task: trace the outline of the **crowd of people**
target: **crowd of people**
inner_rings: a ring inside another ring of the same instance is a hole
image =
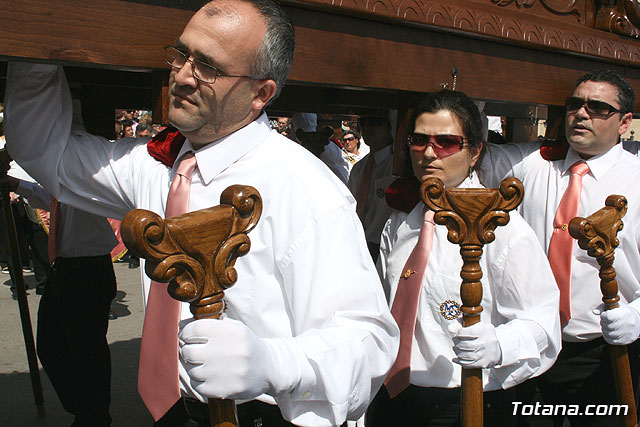
[[[370,110],[356,122],[318,130],[316,114],[268,119],[266,112],[286,81],[295,48],[293,25],[278,5],[269,0],[213,0],[196,12],[173,45],[165,48],[165,58],[170,67],[168,117],[172,127],[162,131],[137,110],[116,111],[116,140],[89,134],[74,120],[74,106],[62,66],[13,62],[8,67],[4,117],[8,153],[33,180],[3,177],[17,194],[50,213],[47,267],[49,271],[39,312],[38,353],[65,409],[76,417],[73,426],[110,426],[110,360],[105,338],[109,305],[116,288],[110,253],[118,243],[106,218],[120,219],[133,208],[144,208],[167,218],[218,204],[223,190],[236,183],[256,187],[264,203],[261,218],[250,233],[251,252],[236,261],[237,283],[225,293],[225,314],[219,319],[194,319],[188,304],[169,299],[167,285],[151,281],[141,268],[145,311],[137,389],[158,426],[209,426],[208,397],[236,400],[239,426],[341,426],[351,422],[372,427],[401,425],[458,426],[463,409],[460,397],[463,369],[481,369],[485,426],[562,425],[566,414],[571,426],[617,426],[619,417],[557,413],[544,418],[515,412],[513,404],[598,405],[617,403],[607,345],[628,345],[632,378],[637,388],[640,365],[640,228],[640,195],[634,181],[640,178],[637,144],[620,142],[631,124],[636,94],[626,81],[612,70],[595,70],[566,90],[565,143],[549,151],[540,142],[491,144],[478,106],[462,92],[444,90],[426,94],[411,107],[405,142],[407,176],[399,180],[391,173],[395,156],[396,111]],[[510,175],[519,178],[525,189],[524,201],[486,247],[482,259],[482,309],[479,322],[463,327],[459,248],[448,240],[448,227],[435,223],[434,214],[417,195],[417,188],[429,177],[439,178],[446,189],[496,187]],[[621,306],[606,311],[601,303],[599,266],[567,233],[569,219],[594,213],[614,191],[630,202],[615,259]],[[79,286],[92,286],[92,302],[74,300]],[[77,322],[78,305],[93,311],[79,315],[88,322]]]
[[[167,127],[153,122],[153,117],[151,111],[128,109],[115,109],[115,140],[123,138],[137,138],[152,137],[156,135]]]

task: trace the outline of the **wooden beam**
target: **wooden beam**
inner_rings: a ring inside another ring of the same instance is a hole
[[[543,105],[561,105],[579,76],[595,68],[612,68],[619,72],[636,88],[640,87],[640,63],[609,59],[605,57],[567,55],[561,49],[542,49],[539,44],[507,39],[488,38],[464,29],[454,32],[443,23],[421,24],[416,20],[392,18],[380,12],[361,9],[359,2],[344,2],[344,6],[336,7],[324,0],[282,1],[296,28],[297,46],[289,82],[303,86],[370,90],[376,93],[432,91],[451,81],[451,66],[458,69],[458,89],[475,98]],[[199,2],[190,0],[103,0],[96,2],[73,0],[57,0],[54,8],[45,0],[0,0],[0,58],[23,58],[114,69],[167,70],[161,48],[174,42]],[[628,39],[602,32],[603,41],[618,39],[624,44]],[[467,3],[485,14],[490,10],[475,0]],[[305,108],[303,98],[296,101],[300,109],[316,109],[310,101]],[[571,31],[597,31],[569,24]],[[503,8],[502,15],[515,19],[516,13]],[[451,0],[452,7],[462,7],[461,0]],[[546,20],[549,29],[554,22]],[[640,98],[635,108],[640,111]]]

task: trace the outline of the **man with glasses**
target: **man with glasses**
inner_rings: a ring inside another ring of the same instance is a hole
[[[166,60],[172,67],[169,83],[169,121],[180,133],[167,131],[147,144],[148,139],[125,140],[116,144],[83,132],[70,132],[70,97],[62,68],[37,64],[9,64],[5,105],[11,154],[62,202],[108,217],[121,218],[132,208],[147,208],[162,215],[182,209],[176,201],[180,194],[187,203],[182,210],[193,211],[219,204],[222,191],[234,184],[252,185],[260,192],[264,205],[260,220],[250,234],[251,252],[236,261],[237,283],[225,293],[227,308],[222,320],[193,320],[187,303],[179,304],[175,319],[156,308],[166,294],[166,286],[143,280],[146,314],[140,357],[139,392],[158,425],[209,425],[206,397],[237,399],[240,426],[267,425],[271,426],[298,425],[338,425],[361,416],[390,368],[398,347],[398,329],[390,314],[348,190],[312,155],[271,128],[264,107],[278,95],[289,73],[294,47],[293,26],[280,7],[268,0],[217,0],[208,3],[191,18],[175,45],[165,48]],[[148,332],[167,320],[168,337],[150,342]],[[186,407],[189,421],[170,418]],[[185,194],[174,188],[177,181],[191,190]],[[348,252],[350,257],[334,257],[337,252]],[[168,367],[155,366],[160,358]],[[169,417],[162,417],[174,405]],[[178,352],[178,319],[180,324]]]
[[[393,141],[392,125],[389,112],[380,112],[376,114],[365,115],[359,118],[358,122],[363,141],[370,146],[370,153],[358,162],[353,168],[349,177],[348,186],[357,201],[357,212],[365,231],[365,235],[371,256],[374,261],[378,259],[381,232],[393,209],[386,204],[385,190],[394,180],[392,175],[393,157]]]
[[[515,176],[523,182],[526,194],[519,210],[524,218],[533,228],[545,249],[561,294],[559,311],[562,328],[563,348],[554,366],[536,382],[546,404],[577,404],[583,412],[588,404],[616,404],[616,397],[606,343],[628,345],[633,378],[637,379],[639,365],[640,303],[640,226],[636,220],[640,217],[640,160],[624,150],[619,141],[630,125],[635,101],[634,91],[625,80],[613,71],[599,70],[587,74],[579,79],[571,95],[566,101],[565,130],[569,148],[565,158],[558,158],[537,143],[490,145],[479,172],[484,185],[496,187],[505,176]],[[605,200],[611,194],[624,195],[628,201],[628,210],[624,219],[624,229],[617,235],[621,243],[614,253],[621,307],[608,311],[603,310],[598,263],[586,254],[568,234],[567,223],[575,216],[586,217],[603,207]],[[619,425],[616,415],[609,417],[570,416],[571,425]],[[559,415],[555,421],[561,424],[563,416]]]

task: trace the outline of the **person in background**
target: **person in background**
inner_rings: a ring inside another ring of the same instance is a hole
[[[152,127],[145,124],[140,123],[136,128],[135,135],[136,138],[142,138],[151,137],[152,135]]]
[[[385,189],[396,179],[392,176],[393,156],[393,138],[391,113],[381,112],[361,117],[358,122],[365,143],[369,146],[371,151],[352,168],[348,181],[348,187],[356,199],[357,205],[357,213],[363,225],[367,242],[373,261],[378,258],[381,232],[392,211],[385,198]]]

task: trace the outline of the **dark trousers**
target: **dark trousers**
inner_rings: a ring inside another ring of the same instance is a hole
[[[538,389],[543,404],[579,405],[580,411],[585,411],[587,405],[601,405],[618,404],[615,390],[609,348],[605,341],[600,338],[587,342],[574,343],[563,341],[563,347],[558,359],[552,368],[534,381]],[[572,427],[581,426],[620,426],[619,416],[614,416],[577,415],[567,417]],[[638,407],[638,375],[640,371],[640,340],[628,346],[628,351],[636,404]],[[557,415],[552,420],[554,426],[562,426],[565,416]],[[521,423],[524,425],[542,425],[532,416]]]
[[[43,282],[48,274],[49,264],[47,250],[47,235],[42,226],[31,221],[26,214],[25,209],[32,209],[29,207],[25,207],[24,203],[20,201],[11,203],[12,210],[21,257],[21,265],[15,266],[18,268],[25,266],[29,266],[31,260],[33,264],[36,280],[38,283]],[[6,232],[5,217],[4,210],[0,209],[0,261],[9,266],[12,261]],[[15,283],[12,270],[10,268],[11,280]]]
[[[160,420],[153,425],[156,427],[211,427],[208,405],[193,399],[187,398],[183,398]],[[239,427],[288,427],[293,425],[282,418],[281,412],[277,406],[254,400],[237,406]]]
[[[38,284],[39,284],[45,281],[49,273],[48,246],[48,237],[42,226],[31,221],[27,220],[24,227],[28,244],[31,250],[31,260],[33,267],[35,278]]]
[[[412,385],[391,400],[384,385],[382,386],[367,411],[366,422],[366,427],[418,426],[416,427],[437,426],[456,427],[460,425],[460,388],[448,389],[442,388],[420,387]],[[516,420],[512,413],[512,402],[516,394],[511,390],[499,390],[484,393],[484,426],[515,426]]]
[[[116,280],[110,256],[105,255],[93,257],[58,258],[46,283],[38,311],[37,352],[41,362],[65,410],[76,416],[73,426],[86,426],[97,427],[110,425],[111,419],[109,412],[110,398],[111,364],[110,353],[106,337],[110,304],[116,293]]]

